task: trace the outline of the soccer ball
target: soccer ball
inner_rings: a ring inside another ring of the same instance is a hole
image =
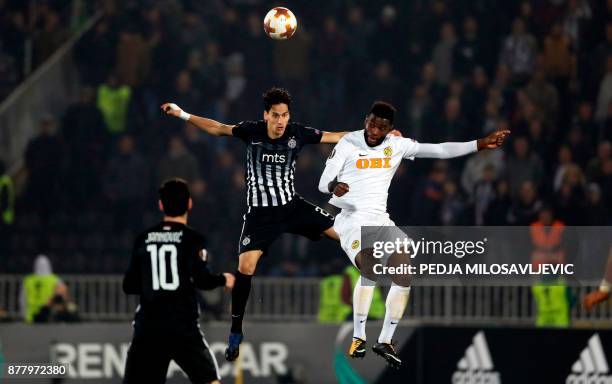
[[[276,40],[285,40],[291,38],[297,29],[297,20],[295,16],[288,8],[280,7],[274,7],[265,16],[263,24],[264,30],[269,37]]]

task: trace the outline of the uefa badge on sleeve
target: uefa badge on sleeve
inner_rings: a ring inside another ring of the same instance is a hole
[[[296,147],[297,143],[295,139],[296,138],[291,137],[288,142],[288,146],[290,149],[294,149]]]
[[[245,246],[247,246],[250,242],[250,238],[249,236],[245,236],[242,241],[242,245]]]

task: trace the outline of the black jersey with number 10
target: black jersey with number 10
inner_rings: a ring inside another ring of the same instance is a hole
[[[267,134],[267,122],[263,121],[245,121],[238,124],[233,128],[232,134],[244,141],[247,146],[247,151],[245,173],[248,206],[258,207],[279,206],[285,205],[291,201],[296,194],[294,185],[295,167],[298,154],[305,145],[319,143],[322,137],[322,132],[314,128],[306,127],[301,124],[292,122],[288,124],[283,135],[277,139],[271,139]]]
[[[197,326],[199,311],[196,288],[203,289],[212,289],[225,284],[225,276],[211,274],[207,266],[207,256],[204,237],[186,225],[172,222],[163,222],[139,235],[135,242],[129,267],[123,282],[123,288],[126,293],[140,295],[140,302],[135,317],[135,331],[170,327],[189,328]]]

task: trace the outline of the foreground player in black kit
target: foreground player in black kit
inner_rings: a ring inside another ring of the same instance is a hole
[[[131,261],[123,281],[123,290],[128,294],[140,294],[140,302],[134,320],[134,334],[127,358],[123,383],[165,383],[169,360],[174,360],[188,376],[192,383],[220,383],[217,362],[200,329],[198,321],[199,311],[196,288],[208,290],[220,287],[233,288],[234,278],[232,274],[211,274],[207,267],[207,255],[204,237],[187,226],[187,215],[193,204],[186,182],[180,179],[165,181],[159,190],[159,207],[164,213],[164,221],[139,235],[135,242]]]
[[[319,239],[324,235],[337,241],[338,237],[333,228],[333,217],[323,209],[308,202],[297,194],[294,187],[295,166],[299,151],[307,144],[337,143],[347,132],[325,132],[290,121],[291,97],[287,91],[277,88],[272,88],[263,95],[264,109],[262,121],[247,121],[234,125],[228,125],[209,119],[189,114],[173,103],[165,103],[161,107],[167,114],[187,121],[212,136],[233,136],[242,140],[246,145],[247,156],[245,177],[248,209],[245,215],[239,246],[239,263],[236,275],[236,285],[232,293],[232,327],[225,356],[227,360],[232,361],[238,357],[240,344],[243,338],[242,329],[242,322],[251,286],[251,279],[259,259],[273,241],[283,233],[299,234],[313,240]]]

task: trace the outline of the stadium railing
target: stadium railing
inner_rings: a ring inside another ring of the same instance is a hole
[[[533,325],[535,317],[535,305],[529,286],[475,286],[429,285],[413,287],[409,307],[404,318],[423,322],[452,325],[468,324]],[[319,278],[283,278],[259,277],[253,280],[253,287],[247,310],[249,321],[316,321],[319,301]],[[132,318],[137,304],[137,297],[125,295],[122,290],[122,275],[66,275],[61,277],[69,287],[72,300],[77,304],[81,318],[86,321],[126,321]],[[0,308],[6,311],[8,319],[21,320],[20,295],[23,275],[0,275]],[[587,313],[578,301],[572,309],[573,326],[599,326],[612,325],[612,301],[608,302]],[[230,295],[220,290],[205,295],[205,300],[216,302],[215,308],[219,308],[222,320],[228,316]],[[572,287],[578,300],[595,286]]]

